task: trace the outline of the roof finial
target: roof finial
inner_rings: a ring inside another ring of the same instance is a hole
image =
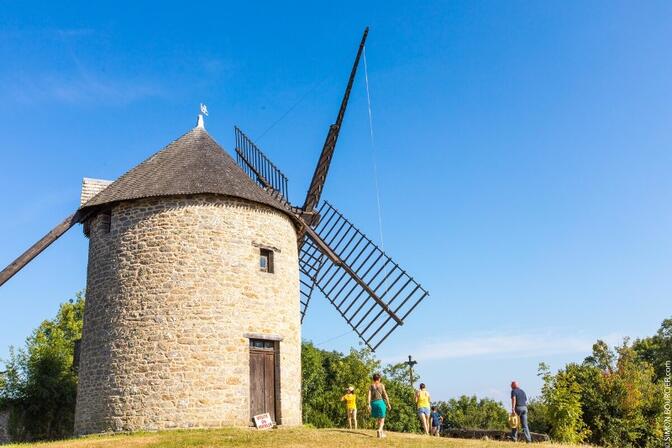
[[[203,115],[208,116],[208,112],[206,104],[200,103],[200,112],[198,115],[197,128],[205,129],[204,128],[204,122]]]

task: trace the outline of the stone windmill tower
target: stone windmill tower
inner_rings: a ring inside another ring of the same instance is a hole
[[[81,207],[0,273],[0,286],[73,225],[81,222],[90,241],[83,337],[80,345],[79,380],[75,426],[76,434],[152,429],[249,425],[252,416],[268,411],[276,423],[290,426],[301,424],[301,325],[314,289],[321,291],[369,348],[376,349],[428,294],[425,290],[328,202],[318,206],[367,34],[365,30],[335,124],[331,125],[304,204],[296,208],[287,201],[287,177],[236,127],[236,161],[214,141],[204,128],[201,114],[197,126],[113,182],[84,179]]]

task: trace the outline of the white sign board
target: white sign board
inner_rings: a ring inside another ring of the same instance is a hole
[[[257,415],[253,417],[255,425],[259,430],[272,429],[273,427],[273,422],[271,417],[269,413],[265,413]]]

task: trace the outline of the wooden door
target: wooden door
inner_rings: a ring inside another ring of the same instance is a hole
[[[275,344],[273,341],[257,340],[250,340],[250,417],[268,412],[271,416],[274,422],[276,422],[276,390],[275,385],[276,357]]]

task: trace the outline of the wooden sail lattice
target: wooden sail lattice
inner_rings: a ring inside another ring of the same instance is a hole
[[[427,291],[413,278],[330,204],[324,201],[319,209],[320,221],[315,230],[320,237],[343,262],[368,284],[378,300],[376,300],[355,281],[342,266],[336,264],[320,250],[310,236],[306,236],[301,249],[299,264],[303,276],[302,287],[311,292],[313,283],[336,309],[360,338],[374,351],[428,295]],[[302,318],[305,314],[311,295],[305,295],[302,288]],[[386,305],[387,309],[382,306],[381,301]]]
[[[267,190],[270,188],[273,194],[284,202],[288,202],[288,182],[286,177],[266,156],[251,140],[250,138],[237,127],[235,127],[235,132],[236,146],[235,150],[237,163],[260,187]]]
[[[304,321],[311,298],[315,288],[315,281],[312,279],[315,278],[304,272],[304,270],[300,268],[300,302],[301,324]],[[316,275],[318,271],[314,271],[314,275]],[[312,270],[309,267],[308,270]]]

